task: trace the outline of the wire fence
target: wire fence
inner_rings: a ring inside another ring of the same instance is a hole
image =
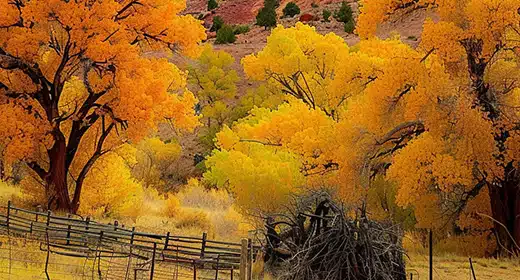
[[[9,201],[7,207],[0,207],[0,271],[0,279],[156,279],[252,279],[252,265],[261,247],[254,245],[251,239],[242,239],[240,243],[227,242],[207,239],[207,233],[202,233],[201,237],[171,235],[168,231],[165,235],[137,231],[135,227],[131,229],[120,226],[116,223],[107,225],[94,221],[87,217],[86,219],[60,216],[50,212],[33,211],[15,207]]]

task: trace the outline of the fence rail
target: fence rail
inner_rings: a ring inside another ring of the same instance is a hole
[[[23,237],[45,243],[46,247],[41,249],[52,253],[71,257],[86,258],[106,258],[134,258],[145,262],[150,275],[150,279],[154,279],[154,270],[156,263],[171,263],[189,265],[193,268],[194,279],[197,279],[197,269],[214,270],[218,280],[218,270],[227,270],[231,272],[231,280],[238,269],[240,280],[250,279],[251,264],[258,254],[260,247],[253,244],[250,239],[243,239],[241,243],[212,240],[208,239],[206,232],[199,237],[173,235],[169,232],[164,235],[137,231],[135,227],[130,229],[123,226],[119,226],[117,222],[113,224],[104,224],[94,221],[89,218],[83,219],[55,215],[51,211],[45,212],[34,211],[15,207],[9,201],[7,207],[0,206],[0,234],[17,237]],[[129,275],[128,270],[124,274]]]

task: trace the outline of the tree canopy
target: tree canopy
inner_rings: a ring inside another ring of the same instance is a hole
[[[414,206],[418,228],[440,228],[448,224],[461,230],[477,233],[489,232],[493,222],[481,215],[497,216],[494,200],[495,185],[515,182],[516,175],[508,174],[506,170],[516,170],[518,149],[516,126],[518,122],[516,76],[517,66],[515,48],[508,48],[505,40],[495,52],[486,52],[485,39],[465,39],[433,29],[456,25],[429,21],[425,23],[424,39],[420,48],[414,49],[395,38],[384,40],[373,37],[349,48],[341,38],[332,34],[318,35],[313,28],[299,23],[293,28],[278,27],[272,32],[264,49],[243,59],[244,70],[249,77],[277,86],[286,96],[286,103],[273,110],[267,109],[252,110],[250,115],[217,135],[219,148],[209,160],[210,168],[207,177],[233,189],[263,192],[262,180],[253,176],[271,176],[272,183],[291,187],[291,191],[305,188],[326,187],[337,191],[345,201],[363,203],[374,184],[374,178],[382,178],[397,185],[396,201],[401,207]],[[256,167],[238,163],[246,158],[256,163],[259,148],[263,154],[284,152],[286,157],[277,159],[279,163],[269,163],[271,173]],[[492,60],[480,80],[472,70],[487,58]],[[474,46],[480,42],[482,48],[476,53],[464,51],[464,44]],[[252,174],[251,182],[236,181],[239,174]],[[504,27],[504,40],[510,37],[515,30]],[[448,59],[459,53],[459,66]],[[461,44],[462,49],[443,46]],[[445,38],[460,38],[452,42]],[[483,85],[486,92],[478,92]],[[366,3],[364,12],[371,6]]]
[[[166,59],[176,51],[190,56],[199,54],[198,43],[205,38],[204,28],[194,17],[177,15],[185,6],[185,2],[157,0],[151,1],[64,1],[22,0],[17,1],[0,1],[0,117],[4,125],[0,129],[0,143],[5,146],[3,155],[8,163],[22,161],[35,172],[44,184],[49,206],[74,212],[79,208],[82,186],[92,167],[98,159],[123,143],[130,141],[137,141],[154,129],[159,121],[169,120],[176,128],[191,130],[199,123],[192,109],[196,101],[192,93],[186,90],[186,74]]]

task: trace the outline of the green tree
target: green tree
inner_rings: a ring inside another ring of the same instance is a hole
[[[326,22],[330,22],[330,17],[332,14],[330,10],[325,9],[324,11],[323,9],[323,20]]]
[[[300,13],[300,9],[298,5],[297,4],[293,2],[289,2],[283,10],[283,13],[284,17],[293,17],[298,14]]]
[[[260,9],[256,17],[256,24],[260,26],[262,26],[266,29],[276,26],[277,21],[276,16],[276,6],[271,1],[267,1],[264,3],[264,7]]]
[[[346,23],[350,21],[353,21],[353,12],[351,8],[346,2],[342,2],[342,5],[339,10],[338,10],[334,13],[334,17],[337,21],[341,22]]]
[[[228,25],[225,25],[217,31],[215,44],[221,44],[234,43],[236,40],[235,31],[233,27]]]
[[[218,4],[216,0],[209,0],[208,3],[208,11],[210,11],[217,8],[218,6]]]
[[[355,25],[356,25],[354,21],[352,20],[350,20],[344,23],[344,31],[350,34],[352,34],[353,33],[355,29]]]
[[[213,19],[213,23],[210,29],[211,32],[217,32],[224,24],[224,20],[219,16],[215,16]]]

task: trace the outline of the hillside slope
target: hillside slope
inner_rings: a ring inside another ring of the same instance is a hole
[[[263,6],[263,0],[220,0],[219,3],[219,7],[212,12],[205,20],[207,22],[211,22],[213,16],[217,15],[222,17],[227,24],[248,24],[254,22],[257,13]],[[343,2],[342,0],[282,0],[277,14],[282,14],[282,10],[288,2],[295,2],[301,9],[302,13],[313,13],[317,14],[320,13],[325,5],[336,4]],[[195,14],[203,14],[207,12],[207,0],[187,0],[187,7],[185,11],[186,13]],[[346,2],[358,2],[354,0],[350,0]],[[316,8],[312,8],[314,3]]]

